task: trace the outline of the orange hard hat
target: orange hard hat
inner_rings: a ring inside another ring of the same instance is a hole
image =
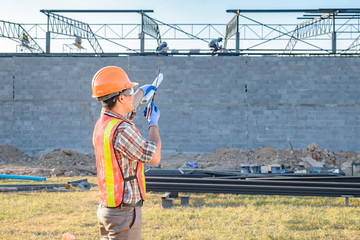
[[[126,89],[128,89],[138,85],[138,83],[130,81],[126,73],[122,68],[115,66],[108,66],[99,70],[94,76],[92,80],[92,93],[93,91],[92,98],[99,98],[103,97],[112,93],[120,92]]]

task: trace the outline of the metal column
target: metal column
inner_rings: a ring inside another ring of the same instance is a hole
[[[140,33],[140,53],[144,53],[145,38],[145,37],[144,33]]]
[[[47,26],[46,39],[46,53],[49,54],[50,52],[50,38],[49,23],[50,19],[48,18],[50,18],[48,14],[47,22]]]
[[[141,26],[140,41],[140,53],[144,53],[145,43],[144,25],[144,17],[142,13],[141,15],[142,22]]]
[[[332,39],[332,53],[335,54],[336,52],[336,36],[335,21],[335,13],[333,13],[333,24]]]
[[[50,31],[46,32],[46,53],[50,53],[50,32],[48,32]]]
[[[237,23],[236,38],[236,53],[239,53],[240,52],[239,47],[240,49],[240,40],[239,25],[239,15],[237,15]]]

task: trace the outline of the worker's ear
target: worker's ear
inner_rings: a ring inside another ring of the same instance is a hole
[[[117,100],[118,102],[123,103],[124,101],[124,95],[118,95]]]

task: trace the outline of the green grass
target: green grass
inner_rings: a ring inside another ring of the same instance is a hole
[[[142,212],[143,216],[143,222],[142,239],[201,239],[343,239],[359,239],[360,233],[360,202],[356,199],[350,199],[350,207],[345,207],[345,198],[298,197],[278,196],[263,196],[220,194],[190,194],[190,206],[182,207],[179,199],[175,199],[173,208],[164,210],[161,206],[161,199],[162,193],[148,193]],[[76,236],[76,239],[99,239],[96,214],[98,202],[98,189],[94,187],[89,191],[44,192],[24,193],[0,193],[0,239],[34,239],[39,240],[60,239],[64,233],[69,232]],[[49,178],[46,183],[64,183],[81,178]],[[41,182],[2,180],[0,184],[32,184]],[[96,184],[96,177],[87,177],[90,183]]]

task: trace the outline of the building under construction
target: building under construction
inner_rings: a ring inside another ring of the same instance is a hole
[[[3,86],[0,91],[0,110],[1,142],[11,144],[32,155],[37,155],[56,149],[75,149],[84,153],[93,153],[91,140],[93,127],[100,112],[100,104],[91,98],[91,80],[95,72],[104,66],[115,65],[126,69],[131,79],[142,84],[151,83],[160,69],[164,76],[164,80],[157,94],[156,103],[161,110],[160,131],[163,141],[164,152],[174,153],[179,152],[209,152],[222,147],[233,147],[248,149],[268,145],[281,148],[287,146],[289,138],[295,148],[302,148],[313,142],[333,150],[359,150],[360,116],[359,41],[359,9],[321,9],[255,10],[229,9],[229,22],[222,24],[169,24],[151,17],[152,10],[41,10],[47,23],[39,24],[23,24],[0,21],[0,37],[13,44],[13,51],[0,50],[0,79]],[[99,11],[123,14],[139,14],[139,23],[129,24],[89,24],[67,16],[71,12],[91,14]],[[301,13],[297,24],[270,24],[258,21],[256,16],[272,13]],[[218,37],[224,38],[222,50],[212,54],[208,46],[210,40]],[[147,124],[140,115],[133,120],[144,134]],[[156,47],[166,41],[169,48],[162,52],[156,51]],[[28,37],[28,43],[23,43],[20,38],[24,32]]]

